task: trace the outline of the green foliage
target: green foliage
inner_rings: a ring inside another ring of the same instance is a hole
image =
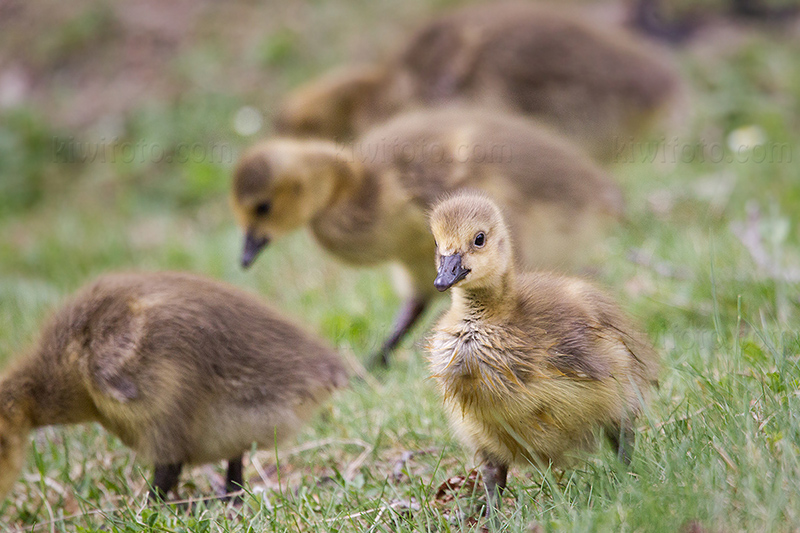
[[[65,139],[57,134],[34,110],[23,108],[0,112],[0,191],[0,219],[10,214],[34,207],[42,200],[48,187],[58,189],[66,185],[73,176],[72,172],[56,166],[59,147],[65,144]]]
[[[115,30],[119,31],[113,12],[107,3],[100,1],[87,6],[81,10],[80,6],[62,23],[57,31],[44,33],[38,40],[32,55],[33,63],[44,64],[57,68],[63,68],[65,63],[77,56],[83,54],[91,54],[93,47],[101,46],[115,35]]]
[[[296,32],[288,28],[281,28],[276,31],[269,34],[264,37],[256,49],[258,58],[261,65],[268,67],[278,67],[285,66],[297,58],[297,44],[300,39]]]

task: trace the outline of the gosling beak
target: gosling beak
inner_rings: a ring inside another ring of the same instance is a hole
[[[469,269],[464,269],[461,264],[461,254],[457,253],[449,256],[442,256],[437,276],[434,282],[434,285],[438,291],[443,292],[459,281],[465,278],[470,271]]]
[[[241,261],[242,268],[247,269],[252,264],[259,253],[269,242],[269,237],[255,237],[252,232],[248,231],[245,236],[244,244]]]

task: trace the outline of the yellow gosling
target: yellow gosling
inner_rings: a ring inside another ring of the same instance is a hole
[[[429,341],[430,367],[443,396],[446,410],[459,438],[483,460],[484,481],[490,508],[499,504],[499,492],[505,487],[508,467],[514,463],[559,464],[569,452],[591,446],[596,429],[602,428],[624,461],[629,461],[633,438],[633,422],[656,382],[658,356],[610,298],[585,280],[546,273],[519,273],[515,264],[511,236],[498,206],[483,194],[465,193],[447,198],[434,208],[429,222],[437,243],[436,260],[438,275],[433,283],[440,292],[451,288],[452,305],[433,330]]]

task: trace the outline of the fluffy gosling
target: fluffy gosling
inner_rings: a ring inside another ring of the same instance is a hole
[[[483,189],[508,209],[510,227],[521,245],[522,257],[528,265],[563,270],[578,265],[622,210],[622,193],[609,177],[578,150],[529,120],[481,111],[441,109],[401,115],[349,145],[338,145],[330,141],[275,139],[254,146],[240,160],[233,179],[232,207],[246,235],[242,263],[247,268],[269,240],[308,224],[318,242],[336,256],[353,264],[366,265],[393,262],[402,266],[406,302],[397,319],[394,331],[371,362],[387,366],[389,354],[436,294],[430,282],[436,271],[430,259],[434,252],[434,242],[427,225],[427,211],[442,194],[466,187]]]
[[[517,273],[510,234],[498,206],[482,194],[467,193],[450,197],[436,206],[429,221],[437,243],[436,260],[439,272],[433,284],[440,292],[452,287],[452,305],[435,328],[428,345],[432,372],[443,396],[448,415],[460,439],[477,453],[484,463],[483,471],[489,509],[499,505],[499,493],[505,487],[508,467],[514,463],[559,463],[570,450],[585,448],[594,442],[594,431],[601,427],[624,461],[629,461],[633,438],[633,423],[657,378],[658,356],[609,297],[584,280],[545,273]]]
[[[288,96],[278,112],[276,126],[280,134],[312,136],[347,141],[403,110],[455,104],[496,109],[535,117],[570,137],[595,157],[611,161],[616,147],[649,132],[677,96],[680,83],[676,70],[662,53],[621,28],[607,29],[574,12],[530,3],[508,2],[471,6],[454,10],[424,24],[393,57],[380,65],[343,68],[310,82]]]
[[[334,351],[245,292],[208,279],[180,273],[110,274],[87,286],[57,312],[44,329],[36,349],[15,361],[0,380],[0,500],[7,495],[23,467],[30,430],[47,425],[98,422],[155,467],[151,497],[163,498],[175,487],[183,465],[228,459],[226,488],[229,493],[242,487],[242,454],[254,444],[267,449],[293,435],[333,390],[348,383],[342,361]]]

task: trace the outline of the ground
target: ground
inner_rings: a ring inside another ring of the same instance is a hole
[[[249,272],[241,271],[237,262],[241,238],[226,204],[231,168],[241,149],[269,132],[269,120],[282,93],[339,62],[380,58],[421,19],[458,1],[284,3],[84,0],[70,3],[8,0],[0,8],[0,362],[28,349],[45,315],[67,295],[102,272],[123,269],[188,269],[248,288],[334,343],[356,368],[380,345],[398,305],[387,269],[357,270],[338,264],[302,232],[271,245]],[[628,219],[603,246],[602,257],[590,271],[644,327],[665,361],[658,391],[639,428],[635,459],[627,470],[607,448],[566,472],[513,469],[503,511],[506,531],[700,531],[791,531],[800,528],[800,183],[800,35],[794,22],[767,27],[717,21],[674,52],[688,87],[679,122],[658,144],[621,145],[611,171],[626,191]],[[253,452],[245,468],[251,492],[240,509],[209,500],[189,509],[147,506],[146,484],[151,468],[97,426],[36,430],[24,475],[0,509],[2,530],[219,531],[448,531],[475,530],[468,501],[442,485],[448,480],[468,492],[474,460],[452,437],[424,361],[424,331],[446,303],[445,298],[397,353],[397,364],[383,376],[356,383],[340,394],[286,450]],[[223,474],[222,464],[190,469],[183,477],[180,496],[197,499],[212,495]]]

